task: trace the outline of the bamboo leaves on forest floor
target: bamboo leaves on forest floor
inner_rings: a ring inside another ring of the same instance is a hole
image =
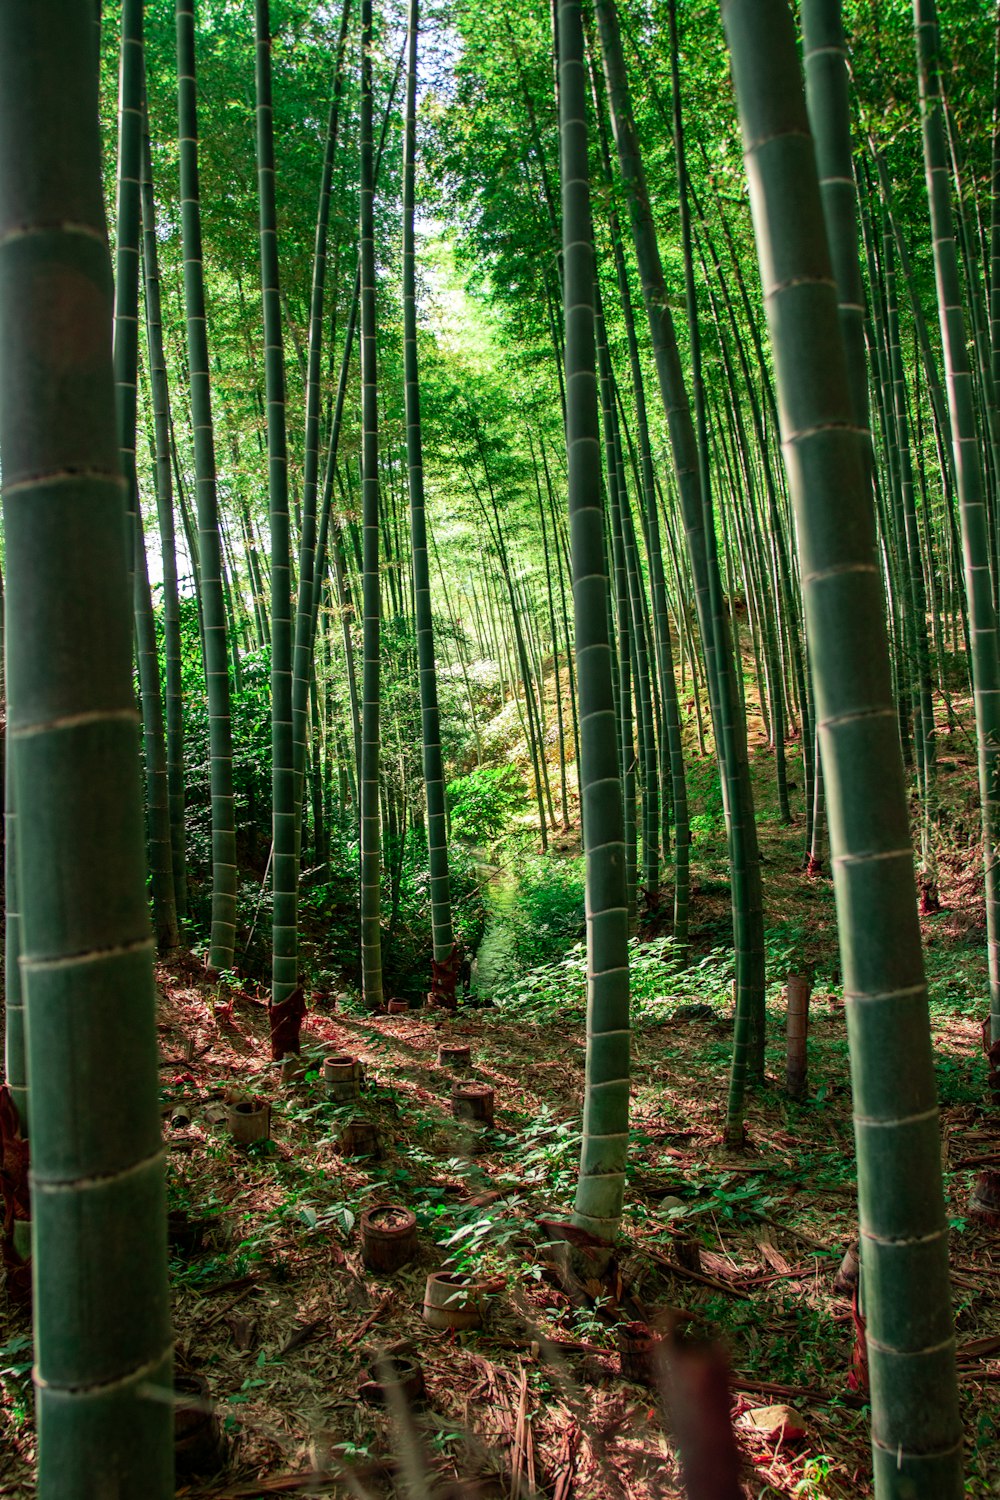
[[[231,1026],[215,1021],[212,988],[162,969],[161,1049],[166,1057],[192,1059],[163,1070],[165,1119],[183,1097],[192,1123],[170,1134],[171,1207],[207,1221],[202,1251],[171,1261],[180,1358],[205,1375],[229,1429],[241,1433],[231,1472],[206,1494],[252,1493],[308,1466],[307,1452],[370,1467],[397,1450],[389,1417],[355,1400],[368,1341],[408,1339],[424,1365],[431,1404],[418,1429],[436,1473],[468,1473],[479,1446],[509,1452],[501,1409],[482,1396],[485,1363],[500,1383],[525,1376],[537,1474],[557,1475],[569,1422],[594,1433],[603,1461],[583,1436],[575,1492],[603,1500],[613,1492],[606,1465],[641,1495],[679,1495],[655,1398],[619,1379],[614,1327],[628,1312],[574,1301],[547,1279],[536,1219],[568,1206],[578,1156],[583,1058],[582,959],[574,953],[529,975],[502,1006],[437,1024],[427,1011],[393,1018],[313,1010],[302,1036],[311,1054],[332,1046],[362,1057],[369,1079],[358,1109],[379,1128],[381,1159],[351,1161],[334,1148],[345,1110],[326,1101],[315,1067],[296,1089],[281,1090],[266,1057],[267,1015],[236,997]],[[718,1081],[726,1066],[729,1036],[717,1019],[676,1019],[681,1005],[704,1004],[720,1019],[731,1009],[732,958],[723,948],[701,951],[686,971],[663,939],[633,946],[636,1031],[633,1122],[621,1263],[622,1295],[649,1312],[678,1309],[694,1334],[720,1338],[730,1349],[739,1412],[770,1400],[766,1388],[783,1387],[810,1431],[801,1449],[775,1449],[736,1424],[757,1489],[824,1500],[865,1494],[866,1419],[845,1383],[853,1335],[848,1304],[832,1293],[833,1273],[856,1228],[845,1035],[833,968],[830,888],[793,872],[777,841],[788,836],[769,824],[764,849],[774,869],[768,939],[775,969],[806,957],[819,967],[810,1034],[811,1097],[794,1104],[772,1086],[750,1096],[748,1150],[738,1155],[722,1148]],[[991,1239],[966,1213],[975,1167],[956,1164],[988,1153],[992,1137],[979,1112],[983,1075],[979,1051],[984,969],[979,946],[967,947],[959,875],[941,891],[954,910],[927,919],[933,1022],[946,1137],[957,1323],[961,1345],[981,1348],[964,1375],[970,1475],[987,1476],[995,1430],[990,1394],[1000,1361],[981,1341],[997,1333],[990,1307]],[[488,1329],[439,1344],[419,1319],[423,1279],[447,1262],[497,1287]],[[417,1215],[420,1254],[388,1284],[365,1271],[358,1253],[358,1217],[367,1206],[407,1203]],[[474,1073],[497,1090],[496,1126],[476,1144],[449,1115],[451,1077],[434,1060],[444,1039],[472,1046]],[[233,1088],[272,1097],[274,1137],[268,1150],[238,1154],[210,1115],[212,1097]],[[18,1476],[28,1475],[34,1430],[16,1380],[4,1374],[0,1432]],[[783,1014],[776,985],[769,998],[767,1070],[781,1077]],[[544,1341],[558,1346],[559,1370],[545,1362]],[[315,1323],[315,1337],[290,1348],[297,1331]]]

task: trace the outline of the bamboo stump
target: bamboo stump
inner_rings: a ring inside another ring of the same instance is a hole
[[[970,1194],[969,1205],[970,1216],[991,1227],[1000,1227],[1000,1172],[992,1170],[984,1170],[977,1175]]]
[[[798,1099],[804,1097],[807,1091],[807,1049],[808,1015],[811,987],[809,979],[802,975],[789,975],[786,985],[787,1013],[786,1048],[786,1092],[790,1098]]]
[[[440,1066],[447,1067],[457,1072],[466,1071],[471,1065],[471,1047],[467,1045],[455,1044],[443,1044],[438,1048],[437,1061]]]
[[[485,1283],[472,1281],[460,1274],[448,1272],[436,1272],[427,1277],[423,1308],[423,1320],[431,1328],[458,1331],[468,1331],[482,1327],[486,1311],[487,1291]]]
[[[176,1255],[185,1257],[197,1254],[202,1248],[208,1220],[190,1217],[185,1210],[174,1210],[167,1214],[168,1248]]]
[[[395,1205],[384,1205],[366,1210],[361,1214],[360,1225],[363,1261],[370,1270],[385,1274],[395,1272],[408,1262],[417,1251],[416,1215],[411,1210]]]
[[[217,1473],[224,1465],[226,1454],[225,1438],[218,1418],[212,1406],[208,1384],[202,1377],[193,1374],[175,1376],[174,1437],[175,1469],[178,1479],[192,1479]]]
[[[361,1119],[351,1119],[344,1127],[339,1137],[338,1148],[341,1155],[348,1158],[377,1157],[380,1153],[379,1141],[375,1125],[369,1121]]]
[[[475,1082],[455,1084],[452,1093],[452,1112],[455,1119],[478,1124],[492,1125],[494,1121],[495,1094],[493,1088],[486,1084]]]
[[[359,1388],[359,1398],[368,1404],[392,1407],[393,1392],[397,1392],[409,1410],[426,1402],[426,1387],[422,1368],[416,1360],[405,1354],[386,1354],[373,1361],[368,1373],[368,1377]]]
[[[245,1147],[270,1139],[271,1107],[269,1102],[258,1099],[252,1099],[230,1104],[228,1114],[228,1129],[236,1145]]]
[[[326,1057],[323,1068],[323,1080],[328,1098],[335,1102],[352,1102],[359,1097],[362,1078],[362,1065],[358,1059],[349,1055],[341,1054]]]
[[[623,1324],[617,1331],[617,1341],[623,1378],[652,1389],[656,1389],[658,1382],[658,1368],[661,1339],[645,1322],[636,1321]]]

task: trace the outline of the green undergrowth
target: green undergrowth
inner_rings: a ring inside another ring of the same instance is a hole
[[[767,1084],[748,1097],[748,1147],[738,1154],[724,1150],[721,1131],[731,1040],[732,953],[721,946],[683,956],[669,937],[632,941],[634,1035],[632,1131],[619,1261],[624,1277],[621,1297],[568,1298],[552,1288],[538,1219],[571,1210],[579,1158],[585,1004],[585,955],[581,943],[497,989],[498,1004],[428,1026],[424,1016],[398,1021],[366,1016],[342,1004],[329,1020],[366,1062],[367,1083],[357,1107],[328,1102],[316,1068],[295,1090],[281,1090],[264,1056],[261,1012],[240,1016],[248,1054],[221,1069],[202,1064],[195,1093],[209,1099],[234,1083],[274,1100],[274,1143],[235,1155],[222,1124],[209,1125],[191,1155],[171,1154],[170,1205],[209,1219],[209,1236],[200,1254],[171,1261],[180,1333],[189,1336],[229,1421],[243,1431],[247,1464],[254,1461],[254,1432],[301,1431],[295,1371],[301,1354],[281,1352],[291,1321],[331,1308],[336,1327],[353,1331],[385,1297],[386,1283],[371,1282],[359,1307],[358,1218],[370,1204],[405,1202],[417,1215],[420,1257],[389,1283],[395,1297],[379,1328],[382,1338],[410,1338],[445,1393],[462,1361],[476,1357],[516,1371],[533,1339],[555,1339],[571,1346],[563,1357],[586,1413],[616,1389],[616,1328],[639,1310],[653,1319],[679,1317],[689,1335],[723,1343],[739,1380],[785,1385],[811,1428],[804,1450],[790,1458],[785,1483],[760,1492],[835,1500],[867,1493],[867,1415],[846,1386],[854,1331],[848,1306],[831,1288],[840,1258],[857,1233],[847,1037],[836,955],[818,937],[809,911],[788,901],[768,925]],[[965,1129],[982,1100],[984,1072],[975,1029],[982,1003],[981,960],[943,937],[930,951],[931,1011],[942,1103],[951,1130]],[[462,1334],[446,1348],[426,1333],[419,1316],[424,1276],[438,1267],[489,1280],[496,1309],[483,1333]],[[261,1351],[240,1363],[200,1342],[197,1331],[216,1288],[250,1276],[265,1285]],[[435,1064],[436,1048],[452,1027],[473,1046],[474,1076],[497,1090],[497,1126],[476,1136],[450,1118],[451,1075]],[[783,1093],[783,979],[804,962],[813,972],[808,1097],[793,1103]],[[970,1173],[951,1166],[946,1173],[955,1258],[966,1266],[979,1255],[983,1234],[964,1214]],[[365,1462],[387,1451],[382,1420],[362,1409],[347,1427],[332,1407],[336,1451]],[[334,1148],[339,1130],[352,1113],[375,1122],[384,1148],[378,1161],[345,1161]],[[968,1413],[970,1493],[979,1494],[995,1432],[989,1412],[973,1402]],[[529,1401],[537,1407],[539,1452],[543,1452],[544,1412],[561,1387],[544,1360],[527,1360]],[[980,1292],[961,1284],[955,1302],[960,1341],[987,1333]],[[439,1395],[428,1441],[459,1430],[468,1413]],[[676,1273],[681,1242],[695,1246],[710,1285]],[[337,1387],[342,1404],[353,1392],[359,1352],[345,1344]],[[12,1424],[21,1381],[15,1357],[2,1373]],[[191,1082],[167,1079],[164,1106],[191,1094]],[[624,1386],[626,1409],[650,1410],[650,1395]],[[816,885],[808,899],[820,910],[831,901],[828,885]],[[783,1275],[763,1256],[762,1242],[790,1268]],[[748,1391],[750,1404],[768,1405],[774,1397]],[[663,1453],[653,1425],[650,1456]]]

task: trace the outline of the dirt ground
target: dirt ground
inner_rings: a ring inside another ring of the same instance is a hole
[[[870,1494],[867,1411],[856,1368],[854,1311],[833,1280],[857,1233],[848,1066],[829,881],[800,870],[801,829],[782,829],[761,798],[769,963],[767,1087],[750,1096],[747,1148],[733,1153],[720,1142],[732,1024],[724,942],[728,907],[722,853],[706,834],[693,897],[699,948],[685,997],[709,1008],[700,1017],[678,1013],[683,994],[643,1000],[635,1028],[633,1133],[625,1222],[616,1266],[604,1276],[560,1273],[543,1219],[569,1213],[578,1155],[585,1030],[575,1003],[542,1017],[529,1007],[366,1017],[344,996],[309,1011],[302,1046],[359,1057],[366,1077],[358,1105],[331,1103],[314,1066],[304,1080],[284,1085],[268,1059],[266,1010],[258,996],[222,996],[192,964],[159,969],[164,1129],[172,1210],[206,1222],[200,1248],[172,1253],[177,1371],[202,1376],[205,1407],[220,1425],[226,1456],[218,1472],[179,1481],[178,1494],[210,1500],[289,1494],[379,1496],[390,1493],[643,1500],[681,1494],[671,1426],[659,1389],[623,1378],[616,1330],[634,1319],[727,1349],[732,1412],[748,1496],[846,1497]],[[996,1123],[987,1112],[980,1025],[986,1002],[977,861],[957,841],[936,867],[942,909],[924,918],[938,1064],[970,1495],[995,1495],[1000,1326],[995,1304],[995,1233],[968,1215],[969,1191],[978,1167],[1000,1162]],[[26,1317],[0,1302],[0,1496],[28,1496],[34,1449]],[[816,970],[810,1025],[808,1098],[794,1103],[784,1096],[782,985],[792,957]],[[383,1276],[364,1266],[357,1222],[363,1209],[392,1202],[417,1213],[417,1254],[403,1269]],[[445,1268],[484,1283],[485,1324],[479,1332],[432,1331],[420,1316],[427,1275]],[[471,1046],[473,1078],[495,1089],[495,1126],[479,1131],[452,1118],[453,1071],[437,1062],[438,1046],[453,1039]],[[387,1410],[360,1398],[387,1346],[422,1366],[427,1402]],[[271,1141],[239,1150],[227,1133],[227,1099],[262,1096],[271,1101]],[[338,1148],[345,1122],[356,1115],[377,1126],[379,1156],[351,1159]],[[951,821],[966,815],[969,762],[957,757]],[[781,1404],[793,1410],[783,1426],[751,1414]]]

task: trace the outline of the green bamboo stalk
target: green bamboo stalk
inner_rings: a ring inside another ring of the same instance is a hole
[[[730,478],[735,529],[742,570],[747,581],[747,601],[762,716],[774,753],[779,816],[783,824],[791,823],[785,751],[786,716],[785,685],[779,650],[780,622],[775,601],[782,599],[780,554],[784,551],[780,530],[770,532],[772,567],[770,575],[758,561],[764,547],[756,504],[757,481],[743,419],[741,402],[735,399],[726,403],[727,420],[732,429],[732,447],[738,463],[731,466],[723,428],[723,446]],[[732,392],[738,389],[714,289],[709,283],[709,296],[727,380]],[[769,460],[762,455],[761,471],[773,497]],[[759,636],[762,642],[765,670],[761,672]],[[745,504],[735,477],[738,470],[741,477]],[[790,635],[798,630],[797,622],[789,622]],[[771,591],[764,587],[765,576],[771,585]]]
[[[637,821],[636,764],[633,699],[633,625],[630,608],[622,526],[623,494],[621,463],[613,422],[613,396],[611,390],[611,376],[599,287],[595,280],[595,331],[608,503],[607,526],[610,544],[607,549],[611,570],[609,639],[615,641],[618,679],[617,706],[620,768],[623,800],[626,888],[629,936],[635,935],[638,924],[637,893]]]
[[[511,568],[498,499],[487,452],[475,413],[469,411],[470,423],[482,466],[490,502],[488,510],[467,461],[462,457],[462,463],[497,555],[507,594],[519,673],[524,697],[524,715],[518,702],[518,710],[531,758],[539,820],[540,841],[543,852],[548,848],[548,822],[556,823],[544,752],[544,731],[538,712],[520,605]]]
[[[674,909],[673,934],[682,951],[687,945],[690,880],[690,832],[680,719],[667,609],[667,598],[645,390],[634,311],[618,214],[609,190],[608,216],[619,296],[625,326],[639,450],[642,503],[641,513],[650,580],[658,686],[663,709],[663,734],[660,742],[667,755],[669,771],[669,791],[674,820]],[[605,182],[611,189],[612,175],[604,108],[592,59],[592,89]],[[662,818],[665,858],[668,821]],[[664,807],[668,788],[664,784]]]
[[[848,368],[852,400],[858,426],[866,427],[869,420],[868,373],[864,340],[864,290],[858,253],[857,198],[852,156],[847,46],[843,25],[841,0],[801,0],[806,104],[815,145],[822,205],[838,296],[838,311]]]
[[[117,176],[114,359],[119,444],[126,483],[131,535],[129,566],[134,578],[134,604],[146,774],[147,847],[150,872],[154,928],[161,952],[177,947],[178,935],[173,883],[173,868],[162,695],[136,471],[136,432],[138,376],[138,321],[140,250],[140,180],[143,132],[144,61],[142,0],[124,0],[121,13],[121,47],[118,170]]]
[[[15,800],[13,760],[16,752],[12,737],[5,726],[4,753],[4,869],[5,891],[4,984],[4,1076],[24,1136],[28,1130],[28,1089],[24,999],[20,967],[21,923],[17,873],[17,817]]]
[[[578,791],[579,796],[580,737],[575,665],[566,590],[566,574],[569,565],[565,555],[565,542],[560,530],[559,519],[544,438],[539,434],[539,447],[553,532],[553,537],[560,602],[560,616],[563,628],[564,653],[566,660],[574,750],[574,764],[577,769]]]
[[[459,642],[458,658],[463,679],[470,718],[473,728],[476,745],[476,766],[481,766],[483,759],[482,739],[476,712],[474,695],[469,677],[465,651],[460,642],[460,629],[449,593],[433,531],[428,526],[427,534],[438,572],[438,576],[453,638]]]
[[[1000,414],[993,377],[987,311],[980,274],[980,259],[983,249],[982,237],[969,221],[972,216],[978,217],[978,205],[975,197],[970,211],[964,189],[961,144],[946,96],[942,90],[942,101],[945,129],[955,188],[954,203],[957,240],[966,290],[969,322],[976,358],[973,368],[973,386],[979,429],[984,440],[981,456],[991,541],[991,558],[993,566],[994,605],[997,609],[1000,587],[1000,522],[997,515],[1000,466]]]
[[[691,198],[699,217],[701,243],[708,252],[722,304],[725,308],[743,382],[743,401],[749,408],[767,511],[767,525],[774,554],[776,577],[775,598],[778,611],[786,626],[791,664],[791,685],[797,694],[801,716],[803,794],[806,805],[805,846],[811,845],[811,810],[814,804],[814,734],[810,714],[806,667],[800,639],[800,612],[794,575],[789,563],[783,500],[779,493],[780,476],[772,466],[766,416],[773,404],[769,371],[763,357],[760,335],[726,217],[719,202],[719,215],[731,254],[731,264],[754,349],[757,369],[755,381],[730,289],[697,194],[691,186]],[[759,381],[766,395],[763,406],[757,395],[756,385]]]
[[[710,700],[714,719],[733,876],[733,912],[737,975],[737,1010],[726,1129],[727,1138],[735,1143],[743,1139],[743,1100],[748,1068],[762,1074],[764,999],[764,949],[760,867],[745,741],[745,723],[739,719],[734,666],[724,611],[709,497],[702,489],[702,461],[686,391],[633,116],[616,8],[612,0],[597,0],[596,11],[622,178],[627,191],[636,252],[664,412],[667,419],[700,629],[705,651]],[[688,310],[692,337],[697,338],[697,319],[693,307]],[[686,257],[690,303],[690,257]]]
[[[360,271],[363,515],[363,636],[362,739],[360,782],[362,987],[365,1002],[370,1011],[383,1008],[381,934],[379,766],[380,752],[380,667],[379,652],[381,605],[379,574],[379,461],[376,344],[376,286],[374,229],[374,192],[372,90],[372,0],[362,0],[360,154]]]
[[[963,1489],[938,1118],[904,779],[892,703],[888,652],[865,453],[867,438],[855,415],[788,0],[723,0],[722,10],[733,66],[764,296],[777,374],[785,461],[793,504],[825,779],[852,1064],[862,1256],[864,1265],[876,1495],[897,1500],[957,1500]]]
[[[237,874],[226,607],[217,494],[200,214],[195,42],[195,0],[176,0],[178,79],[178,115],[183,272],[198,517],[198,547],[204,634],[205,671],[209,714],[212,851],[212,918],[209,965],[218,971],[232,968],[235,942]]]
[[[907,586],[914,660],[911,668],[914,704],[914,730],[918,740],[917,762],[922,776],[921,793],[926,808],[932,791],[936,744],[927,624],[926,592],[916,509],[905,377],[902,356],[898,306],[896,297],[891,234],[886,223],[883,241],[883,271],[885,279],[885,305],[890,387],[886,395],[887,404],[891,393],[891,412],[898,466],[899,492],[902,515],[901,556]]]
[[[178,920],[185,919],[187,911],[187,884],[184,807],[183,700],[179,598],[170,449],[170,416],[169,393],[164,349],[155,206],[147,109],[144,96],[140,188],[145,306],[153,423],[154,476],[163,578],[163,610],[166,692],[166,738],[170,836],[175,907]]]
[[[869,425],[868,381],[864,342],[864,295],[857,244],[857,197],[852,160],[846,43],[839,0],[802,0],[801,9],[804,43],[807,107],[816,145],[821,195],[838,292],[838,305],[856,419],[863,428]],[[889,380],[880,386],[893,430],[893,447],[898,459],[898,494],[902,520],[900,560],[910,599],[910,609],[904,612],[913,644],[914,724],[924,799],[929,793],[933,769],[935,740],[926,623],[926,601],[918,537],[893,265],[889,228],[884,236],[885,324]]]
[[[994,91],[991,154],[990,207],[989,332],[990,338],[991,364],[995,391],[1000,394],[1000,4],[996,9],[994,49]]]
[[[899,736],[905,766],[909,769],[914,760],[911,721],[914,708],[911,667],[915,658],[913,610],[900,607],[908,592],[904,580],[908,558],[904,561],[905,528],[903,522],[897,436],[889,405],[890,378],[884,290],[885,284],[871,218],[863,199],[859,204],[863,240],[872,294],[865,332],[873,375],[872,390],[882,438],[882,475],[877,467],[871,469],[884,569],[892,648],[891,657]]]
[[[635,696],[642,792],[642,884],[648,911],[658,910],[660,882],[660,787],[653,696],[653,680],[650,668],[650,648],[637,541],[626,477],[616,400],[616,387],[609,351],[608,370],[611,400],[611,426],[617,467],[623,553],[626,575],[626,596],[631,626],[632,673]]]
[[[327,448],[322,497],[319,508],[319,522],[313,572],[313,592],[309,639],[311,643],[315,638],[321,593],[326,580],[328,561],[328,548],[334,478],[342,484],[337,462],[352,354],[356,334],[360,302],[360,266],[359,262],[350,306]]]
[[[959,503],[970,625],[983,841],[992,1038],[1000,1041],[1000,868],[996,854],[1000,825],[1000,651],[991,583],[986,499],[952,219],[940,84],[940,41],[934,0],[913,0],[925,165],[934,251],[935,276]]]
[[[133,545],[133,594],[137,661],[142,711],[144,760],[146,771],[147,855],[151,878],[153,923],[158,951],[165,954],[178,946],[179,938],[173,883],[173,868],[165,738],[159,660],[141,512],[139,507],[129,519]]]
[[[594,258],[590,204],[583,27],[579,0],[558,0],[558,62],[565,317],[568,485],[581,740],[580,781],[585,843],[587,906],[587,1065],[584,1106],[584,1135],[574,1217],[579,1225],[604,1239],[613,1239],[621,1220],[628,1139],[629,1073],[629,989],[622,791],[617,759],[612,682],[613,656],[607,632],[608,589],[600,483],[600,451],[594,321]]]
[[[543,563],[545,575],[550,647],[551,651],[556,711],[560,780],[560,795],[563,831],[567,831],[569,827],[566,739],[561,678],[560,651],[556,618],[552,577],[552,549],[550,545],[545,500],[543,496],[537,458],[530,430],[528,436],[541,528]]]
[[[289,999],[298,986],[298,924],[297,901],[299,859],[295,753],[292,718],[292,618],[285,377],[276,210],[269,0],[255,0],[256,124],[268,462],[271,610],[272,860],[272,1007]]]
[[[426,799],[433,958],[439,963],[449,958],[454,942],[450,897],[444,776],[438,701],[425,510],[417,343],[415,217],[416,100],[419,0],[409,0],[403,175],[403,347],[411,553],[419,680],[423,769]]]
[[[7,576],[8,733],[14,753],[18,880],[22,900],[21,971],[27,1009],[35,1292],[34,1309],[40,1500],[103,1500],[110,1492],[166,1500],[174,1493],[170,1324],[166,1269],[164,1167],[160,1127],[152,944],[146,898],[142,803],[138,774],[139,726],[133,697],[125,487],[120,464],[111,340],[113,293],[103,205],[92,11],[72,0],[18,0],[0,8],[0,433]]]
[[[305,710],[315,630],[313,604],[317,538],[317,497],[319,473],[320,407],[322,388],[322,353],[333,167],[339,136],[340,114],[344,85],[344,60],[352,0],[344,0],[335,56],[333,88],[319,191],[310,300],[307,363],[305,382],[305,423],[298,575],[298,593],[293,651],[293,730],[297,776],[296,801],[301,802],[301,778],[305,754]]]

